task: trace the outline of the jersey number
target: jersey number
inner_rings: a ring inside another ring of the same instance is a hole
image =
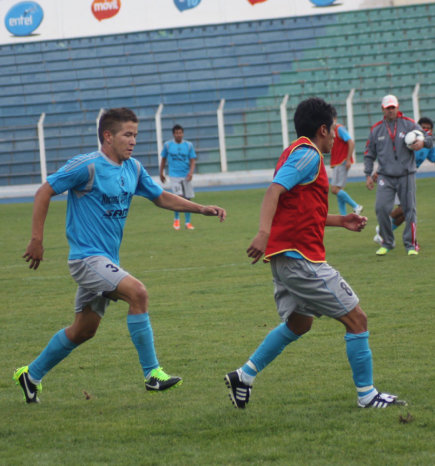
[[[106,268],[108,268],[112,269],[112,272],[118,272],[119,270],[119,268],[118,268],[112,264],[111,265],[110,263],[106,265]]]
[[[354,295],[351,289],[347,284],[347,283],[343,281],[340,283],[340,287],[350,296]]]

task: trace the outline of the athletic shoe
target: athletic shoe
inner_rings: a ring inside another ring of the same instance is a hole
[[[407,255],[408,253],[408,256],[418,255],[420,253],[415,249],[409,249]]]
[[[384,247],[379,248],[376,252],[376,255],[381,256],[385,256],[390,250]]]
[[[376,228],[376,233],[374,237],[373,236],[373,241],[377,243],[382,246],[383,240],[380,234],[379,233],[379,225],[377,225]]]
[[[363,210],[364,207],[361,205],[357,205],[353,210],[354,213],[358,215],[360,215]]]
[[[173,223],[173,228],[176,230],[180,230],[180,221],[179,219],[175,219]]]
[[[40,383],[36,385],[30,381],[28,370],[28,366],[24,366],[14,371],[13,379],[16,383],[16,385],[20,385],[24,393],[24,398],[27,403],[39,403],[38,393],[42,391],[42,384]]]
[[[152,370],[149,377],[145,379],[145,384],[146,390],[151,391],[163,391],[172,388],[174,388],[182,384],[182,378],[178,377],[171,376],[165,373],[161,367],[159,367]]]
[[[393,395],[385,393],[378,393],[369,403],[363,404],[358,401],[358,406],[364,408],[384,408],[388,407],[392,405],[397,405],[406,406],[407,402],[403,400],[398,400],[396,395]]]
[[[250,395],[252,387],[243,383],[240,377],[240,369],[229,373],[225,377],[225,382],[229,390],[229,396],[233,404],[237,408],[244,409],[249,400]]]
[[[185,226],[186,229],[190,230],[194,230],[196,228],[190,223],[186,223]]]

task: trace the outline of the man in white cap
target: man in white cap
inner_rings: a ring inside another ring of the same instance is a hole
[[[374,188],[373,170],[374,160],[378,161],[376,203],[375,208],[379,226],[379,233],[383,240],[381,247],[375,252],[379,256],[384,256],[395,247],[394,236],[391,223],[390,214],[394,206],[396,193],[404,212],[406,224],[403,234],[403,242],[409,256],[418,254],[418,245],[416,235],[416,181],[415,177],[416,169],[416,164],[414,152],[426,147],[431,148],[433,144],[432,138],[425,134],[424,141],[416,141],[410,150],[404,140],[406,134],[412,130],[417,129],[424,133],[421,127],[413,120],[405,116],[400,112],[398,99],[393,95],[387,95],[382,100],[383,119],[372,126],[366,146],[364,157],[364,170],[366,177],[366,184],[369,191]]]

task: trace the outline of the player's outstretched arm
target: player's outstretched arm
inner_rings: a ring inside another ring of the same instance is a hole
[[[326,226],[330,226],[343,227],[349,230],[358,232],[362,230],[366,225],[367,221],[367,217],[360,216],[354,213],[350,213],[344,216],[338,215],[328,214],[326,222]]]
[[[260,214],[260,223],[258,232],[252,241],[246,252],[248,256],[253,259],[251,263],[254,264],[260,260],[266,249],[271,229],[272,222],[277,208],[278,200],[281,194],[287,190],[281,185],[276,183],[272,183],[267,190],[263,199]]]
[[[44,226],[47,215],[51,197],[56,194],[50,185],[46,181],[38,190],[35,195],[34,201],[32,221],[32,232],[31,239],[27,246],[25,253],[22,257],[28,262],[30,262],[29,268],[36,270],[43,259],[43,236]]]
[[[225,220],[226,216],[226,210],[220,207],[212,205],[206,206],[190,201],[181,197],[165,191],[163,191],[161,195],[153,201],[155,205],[162,208],[175,211],[198,213],[207,216],[218,216],[221,222]]]

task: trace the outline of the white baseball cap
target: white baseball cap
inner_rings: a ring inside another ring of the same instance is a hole
[[[399,107],[399,103],[397,97],[393,95],[387,95],[383,97],[381,106],[383,107],[381,108],[395,107]]]

